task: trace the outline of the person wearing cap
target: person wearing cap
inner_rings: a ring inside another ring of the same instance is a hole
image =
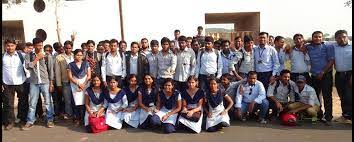
[[[303,75],[299,75],[296,80],[295,95],[295,102],[291,104],[288,105],[288,113],[294,113],[306,112],[312,119],[312,121],[314,124],[317,120],[317,114],[319,110],[320,112],[320,103],[318,99],[316,94],[315,89],[310,86],[306,84],[306,79]]]

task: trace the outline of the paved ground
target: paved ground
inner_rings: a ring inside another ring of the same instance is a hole
[[[115,141],[123,142],[127,141],[140,142],[148,142],[152,141],[157,142],[159,141],[164,142],[176,142],[181,141],[186,142],[207,141],[258,142],[276,142],[280,141],[295,142],[348,142],[352,141],[352,125],[348,124],[333,123],[333,126],[326,126],[319,122],[315,125],[312,125],[308,122],[304,122],[302,126],[290,127],[280,125],[275,122],[263,125],[255,122],[248,122],[244,123],[236,121],[237,122],[232,122],[231,127],[223,129],[222,131],[213,133],[203,132],[199,134],[190,134],[182,131],[177,133],[167,135],[162,133],[158,130],[150,131],[141,130],[139,129],[125,128],[121,130],[111,130],[98,134],[89,134],[85,133],[83,128],[77,128],[70,122],[58,122],[55,128],[45,128],[43,124],[36,125],[29,131],[20,131],[18,126],[9,131],[3,131],[3,141],[6,142],[23,142],[21,141],[32,142],[44,141],[51,142],[94,142],[98,141],[103,142],[117,142]],[[333,93],[334,103],[334,114],[335,118],[339,117],[341,113],[340,108],[340,103],[337,95]]]

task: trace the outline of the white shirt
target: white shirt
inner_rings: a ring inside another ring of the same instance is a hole
[[[41,76],[40,70],[39,66],[40,68],[40,64],[39,61],[37,61],[36,66],[36,67],[38,74],[37,76],[38,84],[41,84],[42,82],[40,75]],[[35,55],[37,56],[36,52]]]
[[[177,59],[176,55],[175,55],[170,51],[165,55],[163,54],[166,54],[161,51],[160,51],[157,56],[158,70],[158,79],[161,78],[173,78],[177,64]]]
[[[253,71],[255,70],[254,67],[254,53],[253,48],[251,52],[248,52],[243,49],[242,48],[243,56],[243,61],[241,58],[240,62],[241,61],[240,69],[239,67],[239,72],[247,74],[249,71]]]
[[[134,56],[135,55],[131,55],[130,62],[130,74],[134,74],[137,75],[138,73],[137,69],[138,67],[138,55]]]
[[[288,103],[290,98],[291,103],[292,102],[295,102],[295,98],[294,94],[295,94],[293,87],[294,89],[296,86],[295,82],[289,80],[290,90],[289,90],[287,85],[284,85],[280,80],[279,82],[279,86],[276,88],[275,88],[277,83],[276,81],[273,85],[269,85],[267,92],[267,96],[270,97],[270,96],[274,96],[276,100],[282,103]],[[275,90],[276,89],[277,89],[276,94],[274,94]]]
[[[126,72],[125,71],[125,58],[123,53],[123,59],[121,58],[119,53],[115,53],[117,54],[114,56],[109,52],[107,57],[107,59],[105,54],[102,58],[102,66],[101,68],[103,81],[106,81],[106,76],[120,76],[125,77]]]
[[[237,108],[241,108],[241,106],[242,102],[250,103],[250,102],[254,101],[258,104],[261,104],[264,99],[266,99],[266,93],[265,89],[263,85],[260,81],[257,80],[254,85],[255,86],[250,86],[248,83],[240,85],[237,90],[237,94],[235,98],[235,107]],[[240,90],[239,90],[241,85],[243,86],[243,90],[244,90],[243,94],[240,94]]]
[[[207,51],[205,50],[201,58],[201,50],[198,54],[197,62],[196,73],[195,75],[198,76],[199,74],[206,75],[216,74],[217,72],[217,78],[220,78],[222,74],[222,69],[223,65],[220,53],[219,51],[217,56],[213,48],[211,51]],[[219,55],[219,59],[217,59],[218,57]]]
[[[294,73],[302,73],[309,72],[308,64],[309,66],[310,64],[310,58],[308,54],[307,53],[305,54],[299,50],[299,49],[295,47],[290,54],[286,54],[286,58],[291,60],[291,72]]]
[[[182,82],[186,82],[188,77],[191,75],[194,75],[196,62],[195,61],[195,55],[194,51],[193,51],[188,48],[186,48],[182,51],[178,51],[177,56],[177,62],[176,71],[174,76],[174,80]]]
[[[2,73],[3,83],[7,85],[20,85],[24,83],[26,79],[26,77],[24,71],[24,67],[21,61],[17,52],[15,52],[12,56],[5,52],[2,59],[3,63],[3,68]]]
[[[303,90],[300,93],[298,87],[295,88],[295,93],[299,94],[300,100],[300,102],[313,106],[315,105],[320,106],[320,103],[317,97],[315,90],[310,86],[306,84]]]

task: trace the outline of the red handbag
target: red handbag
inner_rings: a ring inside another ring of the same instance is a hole
[[[91,127],[92,133],[99,133],[105,131],[109,130],[108,129],[108,125],[105,122],[105,117],[103,116],[99,117],[89,117],[89,124]]]

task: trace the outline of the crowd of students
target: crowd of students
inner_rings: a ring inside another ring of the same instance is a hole
[[[104,117],[107,125],[115,129],[120,129],[124,126],[145,129],[154,129],[162,127],[165,133],[175,132],[177,128],[199,134],[203,129],[210,132],[217,131],[224,127],[230,126],[230,121],[234,119],[244,121],[256,119],[263,124],[278,119],[281,112],[296,114],[310,117],[312,122],[321,121],[330,126],[332,119],[332,102],[333,68],[336,68],[335,79],[335,85],[341,101],[342,115],[341,119],[351,123],[352,111],[351,93],[352,89],[352,47],[345,30],[338,30],[335,34],[336,43],[331,44],[323,43],[323,33],[319,31],[313,32],[311,42],[307,45],[302,34],[295,34],[293,38],[295,46],[290,48],[285,48],[285,37],[278,36],[273,39],[265,32],[261,32],[258,37],[259,45],[255,45],[252,36],[236,37],[232,47],[229,40],[215,40],[209,36],[202,36],[203,27],[198,27],[198,35],[193,37],[180,36],[180,31],[176,29],[174,41],[163,36],[160,43],[156,40],[151,40],[149,45],[148,39],[142,38],[141,43],[135,42],[130,43],[130,51],[126,51],[127,43],[116,39],[100,41],[95,49],[95,42],[90,40],[82,44],[80,49],[73,50],[74,37],[70,40],[65,41],[63,46],[58,42],[53,44],[55,55],[51,45],[43,45],[43,41],[39,38],[34,38],[32,43],[18,44],[13,40],[7,39],[4,44],[7,51],[2,56],[3,66],[3,122],[6,131],[12,129],[16,123],[21,124],[21,130],[28,130],[33,126],[37,119],[45,119],[48,128],[54,127],[54,120],[60,119],[73,120],[77,126],[84,125],[90,131],[89,117]],[[14,107],[15,91],[18,98],[18,114],[15,118]],[[325,111],[321,111],[320,94],[322,94]],[[292,68],[288,71],[284,64],[289,60]],[[43,114],[42,103],[46,106]],[[41,102],[41,96],[44,96],[44,103]]]

